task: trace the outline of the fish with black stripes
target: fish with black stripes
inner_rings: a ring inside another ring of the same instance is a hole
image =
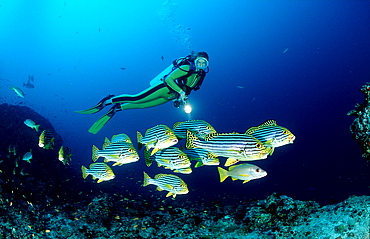
[[[197,168],[204,165],[212,166],[219,165],[220,163],[218,156],[213,153],[201,148],[195,148],[191,149],[183,149],[183,151],[189,158],[191,160],[197,161],[197,162],[194,167]]]
[[[191,169],[184,170],[185,168],[189,168],[191,165],[191,163],[187,155],[177,147],[172,147],[171,145],[171,147],[164,149],[163,149],[152,155],[150,155],[150,152],[146,150],[144,151],[144,155],[146,163],[148,167],[152,164],[153,160],[157,162],[158,167],[162,166],[167,169],[175,170],[175,172],[182,172],[191,173]]]
[[[212,133],[216,133],[216,131],[212,125],[211,125],[207,122],[203,120],[187,120],[189,121],[180,122],[176,122],[173,126],[174,132],[176,136],[180,139],[186,138],[186,131],[189,130],[195,134],[198,138],[203,139],[208,134]]]
[[[107,164],[103,163],[92,163],[94,164],[90,164],[89,169],[84,166],[81,166],[82,173],[82,177],[85,179],[86,179],[88,175],[92,175],[93,180],[98,179],[97,182],[97,183],[101,183],[101,182],[110,180],[115,178],[115,175],[113,171]]]
[[[278,147],[293,143],[295,139],[296,138],[294,134],[286,128],[278,125],[277,124],[275,120],[268,120],[263,123],[257,126],[248,128],[245,133],[254,137],[261,141],[266,147],[272,147],[270,154],[272,154],[275,147]]]
[[[158,174],[152,179],[147,173],[143,172],[144,174],[144,179],[143,186],[146,186],[152,184],[152,185],[156,185],[158,191],[168,191],[166,197],[172,196],[174,198],[179,194],[186,194],[189,192],[187,184],[179,177],[175,175],[169,174]]]
[[[179,142],[173,130],[167,126],[162,124],[153,127],[147,130],[144,136],[138,131],[137,132],[138,147],[139,151],[141,149],[143,145],[145,145],[147,150],[152,149],[151,154],[152,155],[156,153],[158,151],[162,149],[167,148],[174,145]]]
[[[108,145],[104,144],[103,149],[99,150],[94,144],[92,147],[92,159],[95,163],[99,157],[104,157],[104,162],[116,162],[111,166],[117,166],[115,165],[122,166],[120,165],[136,162],[139,160],[139,156],[137,151],[133,145],[124,141],[118,141],[120,142],[109,143]]]
[[[187,131],[187,135],[186,148],[190,149],[195,148],[202,148],[217,155],[217,156],[226,157],[227,159],[225,166],[229,166],[234,164],[240,161],[247,161],[258,160],[267,158],[268,154],[270,153],[271,149],[264,146],[261,141],[252,136],[246,134],[234,133],[218,133],[208,134],[205,138],[205,140],[201,140],[196,137],[191,131]]]

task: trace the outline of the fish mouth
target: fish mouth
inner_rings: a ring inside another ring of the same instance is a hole
[[[268,153],[260,153],[259,156],[261,159],[266,159],[268,157]]]
[[[294,136],[290,136],[289,138],[288,136],[288,141],[289,143],[293,143],[293,141],[294,141],[296,137]]]

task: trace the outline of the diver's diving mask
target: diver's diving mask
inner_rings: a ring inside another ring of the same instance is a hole
[[[202,57],[198,57],[195,61],[196,62],[194,62],[197,69],[199,69],[203,70],[207,68],[209,64],[208,60],[206,58]]]

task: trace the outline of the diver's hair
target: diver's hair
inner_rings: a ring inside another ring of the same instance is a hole
[[[203,51],[199,52],[191,51],[190,55],[189,56],[190,60],[194,61],[197,57],[203,57],[207,59],[208,61],[209,59],[209,57],[207,53]]]
[[[198,51],[197,56],[207,58],[205,59],[209,60],[209,57],[207,53],[202,51],[200,52],[199,53]]]

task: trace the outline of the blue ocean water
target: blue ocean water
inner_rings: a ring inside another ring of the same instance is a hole
[[[80,167],[91,163],[91,145],[101,146],[105,138],[123,132],[136,140],[136,131],[142,132],[158,124],[171,125],[176,122],[191,119],[202,119],[213,125],[218,132],[242,132],[269,119],[273,119],[294,133],[297,138],[293,144],[277,148],[273,155],[264,160],[251,162],[268,171],[268,176],[245,184],[229,179],[220,184],[216,166],[195,169],[191,175],[181,175],[190,188],[190,194],[177,196],[179,200],[242,200],[265,197],[275,192],[302,200],[316,200],[323,204],[344,199],[351,195],[369,195],[369,167],[358,146],[351,136],[349,127],[354,118],[345,114],[364,98],[358,89],[369,79],[370,47],[369,15],[370,1],[162,1],[58,1],[46,2],[0,1],[0,59],[1,103],[27,105],[50,120],[73,153],[73,160],[67,172],[78,187],[91,189],[98,193],[106,192],[127,195],[152,195],[164,198],[163,193],[141,187],[143,170],[152,175],[168,171],[154,167],[147,168],[142,159],[137,163],[114,168],[117,178],[112,181],[97,184],[90,179],[82,181]],[[189,116],[169,103],[154,108],[120,112],[95,136],[86,131],[103,114],[81,115],[73,111],[89,108],[107,94],[137,93],[149,86],[149,82],[175,59],[189,54],[190,50],[205,51],[210,55],[210,70],[200,90],[191,94],[190,100],[195,110]],[[8,88],[12,85],[21,87],[26,95],[25,99],[19,98]],[[34,89],[22,88],[29,75],[35,76]]]

